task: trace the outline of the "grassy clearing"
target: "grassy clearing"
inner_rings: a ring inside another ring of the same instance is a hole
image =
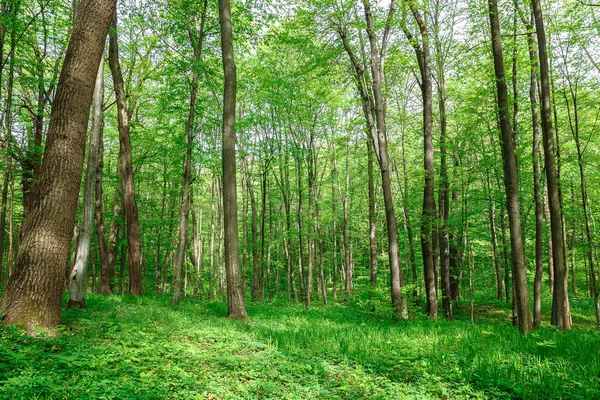
[[[600,334],[580,323],[578,330],[562,333],[546,327],[524,337],[506,323],[506,304],[489,303],[477,310],[477,316],[483,318],[472,325],[465,309],[460,310],[458,320],[453,322],[420,320],[390,322],[382,293],[370,291],[339,305],[309,309],[281,303],[249,305],[250,322],[231,321],[225,318],[225,304],[187,300],[173,309],[167,297],[141,297],[88,295],[88,310],[68,310],[64,312],[64,324],[58,337],[31,338],[10,327],[0,329],[0,398],[72,398],[125,399],[180,398],[184,399],[345,398],[427,399],[452,398],[508,399],[515,398],[538,399],[600,399]],[[575,299],[575,317],[588,324],[586,309],[588,301]]]

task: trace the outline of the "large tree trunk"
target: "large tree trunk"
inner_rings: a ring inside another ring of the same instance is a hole
[[[228,316],[232,318],[247,318],[244,299],[244,291],[241,285],[239,262],[237,212],[235,142],[236,72],[234,58],[229,0],[219,0],[219,11],[220,21],[222,58],[224,73],[223,118],[223,146],[222,155],[223,177],[223,197],[225,244],[225,252],[227,287]]]
[[[133,173],[129,123],[131,116],[128,108],[119,58],[117,34],[117,18],[115,13],[110,35],[109,54],[109,64],[113,80],[117,106],[120,149],[119,155],[123,188],[123,200],[127,229],[129,264],[129,280],[128,293],[140,295],[143,293],[141,264],[142,258],[140,238],[140,229],[138,215],[138,209],[135,197],[135,190]]]
[[[552,248],[554,267],[554,279],[552,305],[552,324],[558,326],[560,330],[570,329],[572,325],[568,295],[568,284],[563,242],[563,230],[557,179],[554,146],[554,134],[551,110],[549,72],[545,33],[540,0],[532,0],[531,4],[534,16],[537,34],[541,84],[542,122],[542,131],[549,206],[550,210],[551,234],[553,244]]]
[[[371,9],[369,0],[363,0],[368,35],[370,47],[370,62],[375,109],[377,136],[373,138],[382,177],[382,185],[386,215],[386,222],[388,237],[388,252],[390,268],[391,288],[391,295],[392,305],[397,316],[404,319],[408,318],[407,301],[401,293],[401,289],[404,285],[404,277],[400,262],[397,224],[395,216],[391,186],[385,120],[385,114],[383,104],[382,87],[379,57],[373,24]],[[393,0],[390,7],[393,11]]]
[[[68,307],[75,307],[86,308],[84,294],[86,290],[87,276],[87,266],[92,230],[92,224],[94,216],[96,176],[99,160],[99,141],[102,140],[103,120],[103,97],[104,84],[103,86],[104,72],[103,64],[101,61],[96,78],[92,107],[92,123],[89,138],[87,163],[84,187],[83,212],[78,239],[75,264],[70,274],[68,281],[69,298]]]
[[[35,328],[50,330],[60,323],[61,294],[64,284],[64,268],[72,235],[84,158],[85,140],[95,81],[109,25],[115,9],[115,0],[87,0],[82,4],[74,26],[62,69],[52,110],[38,188],[31,210],[23,224],[22,239],[16,262],[15,269],[0,300],[0,313],[4,324],[17,324],[32,333]]]
[[[499,117],[502,139],[502,150],[505,185],[509,218],[510,236],[513,271],[513,278],[515,287],[517,315],[519,328],[522,333],[528,333],[532,328],[532,324],[528,293],[521,227],[517,172],[516,159],[508,109],[508,92],[505,78],[497,1],[489,0],[489,9],[492,43],[498,100]]]

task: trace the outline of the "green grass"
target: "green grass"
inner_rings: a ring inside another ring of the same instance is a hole
[[[584,298],[573,301],[574,315],[580,322],[572,332],[559,332],[546,326],[525,337],[506,323],[507,307],[502,302],[478,306],[476,324],[471,324],[466,306],[459,310],[457,320],[452,322],[418,319],[397,323],[389,319],[385,291],[365,291],[349,301],[326,307],[318,305],[306,311],[301,305],[273,304],[248,304],[251,322],[227,320],[225,304],[187,300],[172,308],[168,297],[144,297],[87,295],[88,310],[65,310],[59,336],[32,338],[11,327],[0,329],[0,398],[160,399],[165,398],[198,399],[294,399],[311,398],[459,399],[463,398],[498,399],[600,399],[600,335],[593,329],[591,303]]]

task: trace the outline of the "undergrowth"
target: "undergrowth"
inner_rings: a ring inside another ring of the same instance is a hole
[[[11,327],[0,328],[0,399],[88,398],[103,399],[264,399],[335,398],[428,399],[600,399],[600,336],[583,316],[592,314],[582,310],[590,305],[584,300],[573,302],[574,316],[582,319],[578,329],[568,332],[559,332],[547,326],[524,337],[506,323],[510,309],[503,303],[488,303],[476,310],[474,324],[470,320],[470,311],[462,305],[453,322],[425,320],[392,321],[385,291],[370,290],[327,307],[316,305],[309,310],[282,302],[248,304],[249,322],[227,320],[225,305],[188,299],[172,308],[168,297],[145,297],[88,295],[86,310],[64,310],[60,334],[55,337],[32,338]]]

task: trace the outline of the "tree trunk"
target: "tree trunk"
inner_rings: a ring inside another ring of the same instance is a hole
[[[251,180],[249,173],[246,178],[247,192],[250,198],[251,212],[251,223],[252,253],[253,270],[251,291],[252,301],[258,301],[262,299],[260,288],[260,262],[259,257],[258,234],[256,202]]]
[[[69,298],[68,307],[75,307],[86,308],[84,295],[86,290],[87,276],[87,267],[95,205],[95,195],[96,177],[99,160],[99,141],[102,140],[103,120],[103,97],[104,84],[103,86],[104,73],[103,62],[101,62],[95,82],[95,86],[92,107],[92,123],[89,138],[87,164],[85,176],[83,207],[83,212],[78,239],[77,254],[74,267],[71,271],[68,281]]]
[[[0,285],[4,282],[3,260],[6,226],[6,216],[9,185],[9,180],[15,179],[12,175],[12,158],[10,154],[12,139],[12,104],[14,77],[14,70],[15,64],[14,57],[16,40],[14,24],[10,34],[11,38],[11,47],[9,59],[9,75],[7,85],[7,92],[5,104],[4,123],[4,143],[2,147],[5,152],[4,161],[5,161],[1,199],[0,222]],[[4,28],[0,39],[4,40]]]
[[[235,127],[236,87],[236,67],[234,61],[234,57],[229,0],[219,0],[219,10],[221,34],[221,45],[224,76],[222,161],[223,173],[223,196],[225,247],[225,260],[226,266],[228,314],[229,318],[247,318],[244,297],[244,292],[241,286],[239,263],[236,184]]]
[[[199,30],[198,38],[194,38],[192,31],[188,30],[189,35],[193,52],[192,80],[191,80],[189,109],[187,122],[185,127],[186,145],[183,167],[182,202],[180,207],[179,224],[179,240],[177,252],[174,265],[172,305],[177,305],[184,294],[182,291],[182,271],[184,266],[190,202],[190,187],[192,180],[192,152],[194,136],[194,125],[195,119],[196,101],[198,89],[198,75],[197,70],[201,55],[204,36],[204,26],[207,4],[207,0],[205,0],[203,8]]]
[[[421,225],[421,243],[428,316],[432,319],[437,318],[438,310],[437,285],[435,247],[435,231],[434,227],[436,216],[434,192],[434,175],[433,160],[434,156],[433,139],[432,86],[431,68],[428,31],[426,22],[421,14],[411,2],[409,5],[414,18],[419,28],[421,39],[421,45],[414,38],[408,29],[404,28],[405,34],[415,51],[419,67],[421,80],[420,85],[423,107],[424,167],[425,175]]]
[[[541,84],[542,120],[542,131],[546,174],[551,222],[552,249],[554,265],[554,286],[552,304],[552,324],[558,326],[560,330],[570,329],[572,324],[568,296],[568,284],[563,242],[563,230],[557,179],[553,138],[554,140],[554,135],[551,110],[549,72],[546,39],[540,2],[539,0],[532,0],[531,4],[534,16],[537,34]]]
[[[369,0],[363,0],[366,24],[370,47],[370,63],[372,79],[372,88],[374,97],[377,134],[373,139],[382,177],[382,185],[386,215],[386,222],[388,237],[388,252],[390,268],[392,306],[397,317],[408,319],[408,311],[406,299],[401,295],[401,289],[404,285],[403,273],[400,263],[398,236],[390,179],[386,131],[379,57],[373,24],[371,9]],[[389,8],[393,10],[393,0]]]
[[[579,124],[579,113],[577,99],[577,81],[573,84],[570,78],[567,77],[573,108],[573,118],[571,115],[571,109],[566,92],[564,97],[567,107],[569,125],[575,141],[577,153],[577,158],[579,170],[580,182],[586,237],[587,252],[589,264],[590,287],[594,300],[597,327],[600,328],[600,307],[596,277],[595,268],[595,263],[593,251],[594,246],[591,226],[591,216],[588,207],[588,196],[583,157],[583,152],[581,146],[579,133],[580,129]]]
[[[374,167],[373,162],[374,154],[372,136],[367,138],[367,149],[368,165],[367,164],[368,175],[369,211],[369,247],[370,251],[369,255],[370,283],[376,285],[377,281],[378,265],[376,233],[377,235],[377,227],[375,211],[375,198],[374,175]]]
[[[508,110],[508,92],[505,78],[500,27],[496,0],[489,0],[489,11],[492,41],[492,47],[494,58],[494,65],[498,98],[498,108],[502,140],[502,151],[509,222],[513,273],[515,288],[518,323],[521,333],[528,333],[532,328],[532,323],[527,286],[526,271],[523,249],[523,239],[521,229],[519,198],[516,160]]]
[[[535,224],[535,267],[534,290],[534,304],[533,327],[536,328],[540,326],[541,322],[541,295],[543,272],[543,230],[544,208],[542,199],[540,169],[539,163],[540,151],[539,147],[541,134],[539,128],[538,105],[536,94],[538,90],[537,76],[538,62],[537,53],[535,49],[535,43],[533,27],[533,14],[531,14],[531,18],[528,22],[522,15],[523,22],[528,32],[527,36],[529,57],[530,61],[530,77],[529,96],[531,108],[532,125],[533,133],[532,159],[534,179]]]
[[[0,310],[4,324],[17,324],[33,334],[35,328],[50,330],[60,323],[61,292],[64,286],[64,268],[72,235],[84,158],[85,137],[96,77],[110,21],[115,9],[115,0],[90,0],[83,3],[75,23],[58,84],[49,126],[38,188],[31,210],[23,223],[21,243],[17,257],[15,269],[0,299]]]
[[[135,190],[133,173],[129,123],[131,116],[128,109],[124,85],[120,66],[117,35],[117,18],[115,13],[110,33],[109,52],[109,64],[113,80],[117,106],[120,149],[119,155],[123,188],[123,202],[126,220],[129,261],[129,280],[128,293],[139,295],[143,294],[141,262],[142,255],[141,250],[138,209],[135,197]]]

